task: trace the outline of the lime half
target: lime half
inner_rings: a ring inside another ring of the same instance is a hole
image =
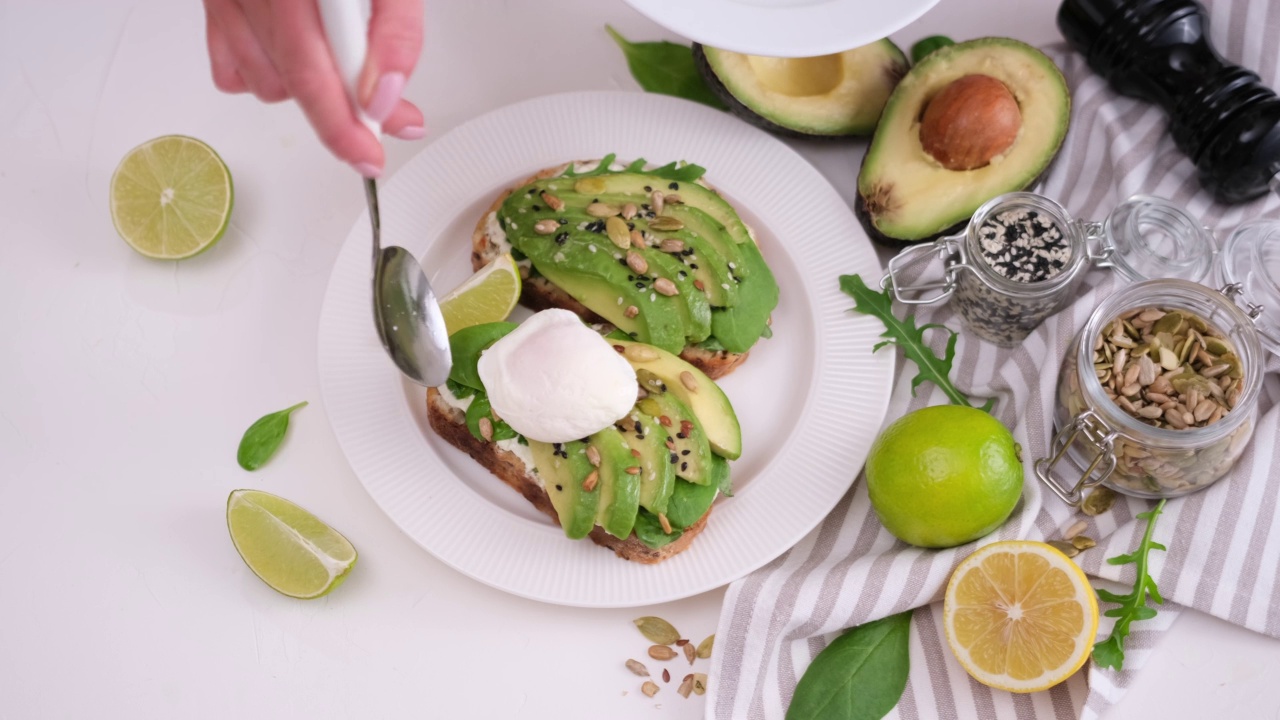
[[[272,588],[287,596],[303,599],[317,598],[327,594],[343,582],[357,560],[357,551],[347,539],[306,510],[287,500],[265,492],[242,489],[231,492],[227,504],[227,523],[233,543],[250,569]]]
[[[518,303],[522,284],[519,269],[511,255],[508,253],[496,258],[452,291],[441,300],[441,309],[448,333],[452,334],[466,327],[505,320]]]
[[[140,253],[150,258],[176,260],[194,256],[215,244],[226,231],[233,205],[233,188],[230,172],[216,152],[203,142],[189,137],[173,135],[153,139],[131,150],[120,163],[111,179],[110,194],[111,213],[116,230],[127,243]]]

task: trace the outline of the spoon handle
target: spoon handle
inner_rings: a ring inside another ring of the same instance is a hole
[[[380,125],[366,114],[358,102],[357,91],[358,82],[365,62],[368,48],[368,26],[369,16],[365,0],[319,0],[318,4],[323,25],[336,64],[341,75],[355,114],[377,139],[381,135]]]

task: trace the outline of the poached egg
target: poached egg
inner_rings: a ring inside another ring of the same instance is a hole
[[[628,414],[635,404],[638,390],[636,374],[629,362],[616,352],[607,340],[584,324],[576,314],[562,309],[550,309],[539,312],[483,352],[476,366],[494,412],[517,432],[529,439],[549,443],[561,443],[581,439],[607,427]]]

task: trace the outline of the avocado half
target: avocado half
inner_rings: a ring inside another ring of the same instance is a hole
[[[855,211],[871,239],[893,246],[929,241],[961,228],[982,204],[999,195],[1032,187],[1050,165],[1065,138],[1070,116],[1070,94],[1063,75],[1053,61],[1031,45],[1007,38],[983,38],[937,49],[909,71],[890,96],[860,170]],[[1021,123],[1007,148],[983,166],[965,170],[948,169],[925,150],[921,138],[922,121],[931,101],[955,81],[974,75],[994,78],[1005,86],[1016,102]]]
[[[884,40],[840,53],[806,58],[783,58],[749,55],[693,44],[693,51],[696,65],[709,86],[725,103],[733,114],[770,132],[793,137],[835,137],[873,134],[887,100],[895,86],[907,71],[909,64],[903,52],[889,40]]]

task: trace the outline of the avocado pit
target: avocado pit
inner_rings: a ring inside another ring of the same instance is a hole
[[[1022,125],[1022,115],[1016,99],[1004,83],[990,76],[975,74],[962,77],[945,86],[927,105],[920,124],[920,139],[923,150],[948,170],[963,171],[984,167],[1012,146]]]

